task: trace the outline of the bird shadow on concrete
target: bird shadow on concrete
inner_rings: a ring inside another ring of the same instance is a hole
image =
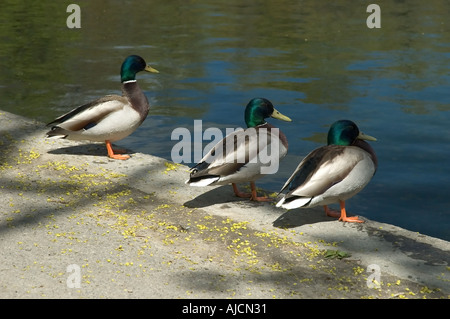
[[[273,226],[279,228],[293,228],[302,226],[308,224],[313,224],[322,222],[326,222],[335,221],[336,219],[332,217],[326,216],[325,212],[318,208],[310,208],[308,209],[299,209],[289,210],[280,216],[273,222]]]
[[[191,200],[184,203],[184,206],[191,208],[201,208],[206,207],[217,204],[236,203],[254,205],[252,206],[264,205],[264,202],[257,202],[251,201],[247,198],[242,198],[238,197],[234,194],[230,185],[226,185],[222,186],[216,187],[209,190],[205,186],[205,192]]]
[[[88,144],[83,144],[58,147],[49,151],[47,153],[58,155],[87,155],[103,157],[107,157],[107,152],[106,147],[104,143],[86,143]],[[120,150],[120,154],[121,153],[129,155],[136,153],[129,149],[115,145],[113,145],[114,150]]]
[[[234,195],[231,186],[227,185],[224,186],[216,187],[209,190],[205,187],[205,192],[191,200],[185,202],[183,205],[190,208],[203,208],[214,205],[222,204],[222,207],[237,204],[242,208],[249,207],[247,208],[262,207],[272,210],[280,215],[273,221],[273,226],[279,228],[293,228],[308,224],[313,224],[323,222],[327,222],[336,221],[336,218],[327,216],[321,207],[301,209],[296,209],[287,211],[283,209],[274,207],[274,203],[278,202],[275,198],[272,202],[255,202],[245,198],[239,198]]]

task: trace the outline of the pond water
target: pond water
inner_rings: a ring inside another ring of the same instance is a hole
[[[116,144],[138,151],[171,159],[171,149],[178,141],[171,141],[171,132],[178,127],[193,129],[194,120],[202,119],[203,129],[210,127],[227,128],[245,127],[243,108],[252,97],[267,97],[280,112],[292,118],[290,123],[269,119],[271,123],[281,129],[289,139],[289,152],[278,173],[259,180],[257,186],[277,192],[302,158],[313,149],[326,143],[326,133],[330,124],[338,119],[352,119],[366,133],[377,137],[378,142],[371,142],[378,156],[379,168],[371,183],[359,194],[346,203],[349,212],[450,241],[449,183],[450,173],[450,101],[450,37],[448,17],[450,1],[378,1],[381,11],[381,28],[367,28],[367,3],[344,1],[331,2],[282,0],[272,1],[73,1],[81,7],[81,28],[69,29],[66,24],[68,4],[60,1],[39,1],[29,2],[5,0],[0,13],[0,109],[47,122],[74,107],[106,94],[120,93],[119,70],[123,59],[130,54],[139,54],[161,74],[138,74],[138,80],[152,106],[149,117],[135,133]]]

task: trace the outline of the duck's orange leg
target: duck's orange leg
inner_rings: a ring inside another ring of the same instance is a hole
[[[347,217],[346,212],[345,206],[345,202],[343,201],[338,201],[340,202],[341,214],[339,220],[339,221],[348,222],[352,222],[363,223],[364,221],[359,219],[357,216],[351,217]]]
[[[256,201],[271,201],[272,199],[265,197],[267,196],[259,197],[257,195],[256,187],[254,182],[250,182],[252,194],[251,196],[251,200]]]
[[[324,208],[326,216],[328,216],[336,218],[340,218],[341,215],[340,212],[339,212],[335,210],[330,209],[327,205],[324,205]]]
[[[111,144],[110,141],[106,140],[105,143],[106,143],[106,147],[108,152],[108,156],[113,159],[124,160],[128,159],[131,157],[127,155],[123,155],[115,154]]]
[[[252,195],[251,194],[239,191],[239,190],[236,184],[234,183],[232,183],[233,190],[235,194],[237,197],[246,198],[251,198]]]
[[[340,215],[338,211],[330,210],[325,204],[324,208],[327,216],[336,217],[336,218],[339,217],[339,221],[348,222],[352,222],[363,223],[364,221],[359,219],[357,216],[351,217],[347,217],[346,212],[345,206],[345,202],[343,201],[339,201],[341,210]]]

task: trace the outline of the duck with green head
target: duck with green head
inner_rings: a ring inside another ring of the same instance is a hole
[[[323,205],[328,216],[339,217],[340,221],[352,222],[364,222],[357,217],[347,217],[345,206],[345,201],[358,193],[369,183],[376,171],[378,162],[374,150],[365,140],[376,141],[374,137],[363,134],[354,122],[347,120],[339,120],[330,127],[328,134],[328,145],[317,148],[305,157],[281,189],[280,193],[287,189],[288,193],[275,206],[288,209],[313,207],[319,205]],[[340,202],[340,213],[330,210],[327,205]]]
[[[277,128],[265,121],[265,119],[270,117],[286,121],[291,121],[291,119],[277,111],[269,100],[262,98],[254,98],[247,105],[245,111],[245,120],[247,127],[245,130],[239,129],[228,135],[218,143],[204,156],[200,162],[191,169],[190,178],[185,182],[193,186],[222,185],[231,183],[235,194],[239,197],[248,197],[252,200],[257,201],[267,201],[267,197],[258,197],[254,181],[258,179],[264,175],[263,167],[268,163],[263,163],[260,159],[260,154],[266,154],[269,149],[275,152],[277,162],[287,154],[288,148],[288,144],[285,135]],[[251,195],[238,190],[236,183],[249,182],[251,187]]]
[[[109,158],[124,160],[130,157],[127,155],[116,154],[110,143],[123,139],[135,131],[147,117],[149,110],[149,102],[137,83],[136,78],[136,74],[141,71],[145,71],[155,73],[159,72],[145,63],[142,57],[135,55],[130,55],[124,61],[121,67],[122,96],[116,95],[108,95],[86,104],[78,107],[52,121],[46,126],[51,126],[51,130],[46,133],[48,138],[65,138],[73,140],[87,140],[95,142],[105,142],[107,149]]]

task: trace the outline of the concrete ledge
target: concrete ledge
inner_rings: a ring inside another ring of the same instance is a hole
[[[43,124],[0,110],[1,180],[0,237],[1,265],[0,298],[398,298],[448,298],[450,293],[450,246],[448,242],[370,220],[358,225],[342,223],[324,216],[322,209],[284,211],[269,203],[255,203],[234,197],[230,186],[203,188],[189,187],[183,183],[188,177],[188,168],[151,155],[136,153],[127,162],[107,159],[105,145],[80,143],[62,140],[50,141],[44,139],[45,128]]]

